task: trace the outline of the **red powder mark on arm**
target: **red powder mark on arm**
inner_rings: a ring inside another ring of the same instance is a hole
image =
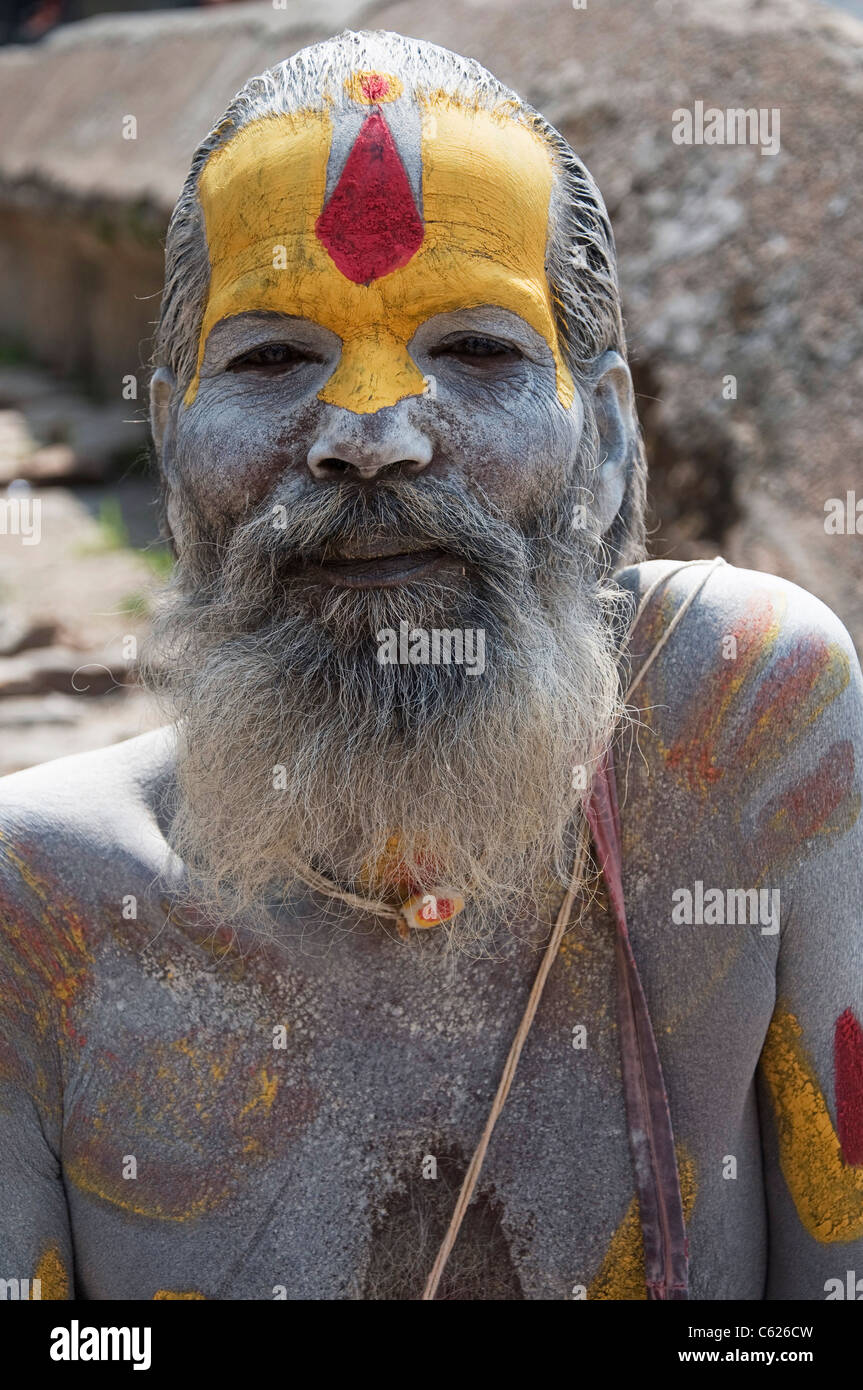
[[[842,1013],[836,1021],[834,1039],[834,1062],[838,1136],[845,1161],[852,1166],[863,1166],[863,1028],[850,1008]]]
[[[812,772],[800,779],[766,804],[760,815],[753,843],[755,861],[761,874],[791,861],[805,844],[817,836],[829,838],[846,832],[857,820],[860,810],[860,802],[855,783],[854,744],[849,740],[841,740],[831,745]]]
[[[423,241],[423,227],[405,169],[386,122],[379,112],[373,112],[365,120],[356,138],[336,187],[316,223],[316,235],[340,271],[355,284],[366,284],[407,264]]]
[[[707,690],[701,687],[685,714],[679,737],[666,753],[667,763],[692,790],[705,791],[735,768],[735,759],[723,757],[723,746],[728,737],[741,694],[747,683],[756,679],[767,666],[774,649],[779,628],[775,606],[769,594],[759,592],[749,598],[744,612],[727,635],[734,638],[737,645],[737,658],[732,661],[724,661],[712,672]]]

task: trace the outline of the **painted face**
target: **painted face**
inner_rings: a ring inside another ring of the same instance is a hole
[[[409,349],[419,325],[438,314],[492,304],[517,315],[544,340],[554,359],[557,395],[565,409],[573,403],[573,383],[561,355],[544,263],[553,172],[548,151],[529,127],[480,109],[467,109],[440,95],[416,105],[400,99],[400,84],[392,75],[357,73],[348,85],[357,106],[335,125],[327,109],[261,118],[246,127],[208,159],[199,183],[211,268],[209,295],[200,335],[197,371],[185,398],[188,406],[196,397],[202,360],[210,330],[221,320],[247,312],[271,311],[314,322],[338,336],[342,348],[337,367],[318,394],[319,399],[360,414],[371,413],[429,389]]]
[[[553,171],[549,151],[533,130],[515,118],[459,104],[445,96],[408,97],[391,74],[357,73],[347,84],[350,105],[261,118],[244,128],[207,159],[199,183],[210,264],[210,285],[199,337],[196,371],[176,416],[176,433],[166,452],[186,493],[208,521],[229,526],[277,485],[282,502],[324,482],[370,481],[384,469],[451,479],[482,490],[512,520],[528,518],[576,458],[583,425],[583,408],[562,354],[545,264]]]

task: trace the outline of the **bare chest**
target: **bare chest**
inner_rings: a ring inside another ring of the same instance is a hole
[[[421,1291],[488,1111],[540,957],[538,951],[504,932],[492,958],[451,957],[442,939],[402,944],[357,921],[330,929],[311,917],[278,948],[197,940],[189,933],[137,931],[134,943],[107,942],[69,1073],[63,1155],[84,1296],[150,1298],[157,1290],[225,1298],[411,1298]],[[641,1293],[641,1248],[620,1077],[612,926],[600,900],[563,942],[441,1292],[451,1298],[639,1297]],[[642,926],[643,902],[658,899],[651,871],[634,857],[633,928],[670,1095],[693,1248],[693,1281],[708,1280],[712,1296],[758,1296],[764,1255],[758,1126],[751,1080],[772,1003],[768,973],[752,975],[762,947],[749,932],[714,940],[655,918]]]

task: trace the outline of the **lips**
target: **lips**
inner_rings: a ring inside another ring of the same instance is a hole
[[[455,556],[440,548],[424,548],[400,549],[395,545],[380,545],[374,546],[346,545],[317,562],[304,565],[302,572],[305,578],[353,588],[392,587],[405,582],[417,580],[445,568],[460,565]]]

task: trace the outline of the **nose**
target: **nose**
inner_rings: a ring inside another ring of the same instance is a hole
[[[323,433],[311,446],[307,458],[308,469],[317,482],[349,478],[369,483],[384,473],[401,473],[412,476],[422,472],[431,462],[433,451],[431,442],[413,426],[401,425],[377,437],[364,434]]]

